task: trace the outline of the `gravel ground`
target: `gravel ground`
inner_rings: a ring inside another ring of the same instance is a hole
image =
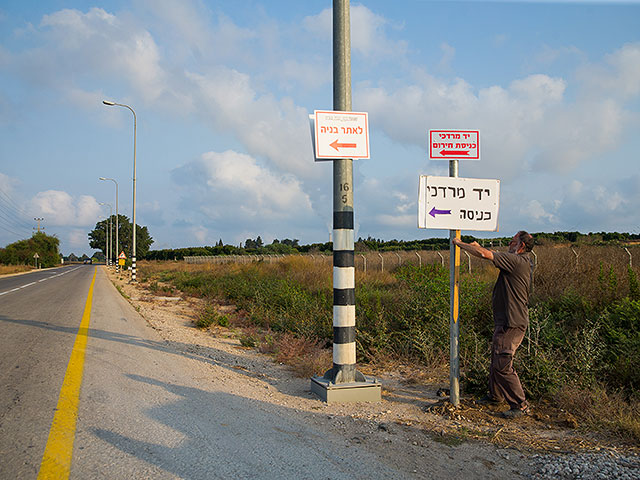
[[[193,323],[199,300],[190,298],[156,297],[140,286],[131,285],[110,274],[111,279],[130,299],[131,303],[172,348],[194,359],[202,370],[198,374],[199,378],[214,378],[227,392],[289,409],[292,415],[304,416],[317,428],[328,433],[342,435],[354,445],[365,445],[380,457],[405,468],[408,478],[436,478],[453,473],[460,477],[498,479],[526,478],[533,479],[640,479],[640,460],[634,451],[603,443],[566,426],[575,424],[575,420],[565,413],[535,412],[533,416],[510,421],[501,418],[498,411],[479,406],[471,399],[464,399],[460,409],[455,409],[439,395],[445,385],[436,382],[407,383],[405,370],[378,372],[376,376],[383,386],[383,401],[377,404],[326,404],[311,394],[309,378],[296,378],[287,367],[254,350],[240,347],[239,342],[228,330],[204,331],[194,328]],[[555,451],[576,453],[548,454]],[[233,310],[227,306],[225,314]]]
[[[526,476],[532,479],[546,479],[550,478],[561,479],[575,479],[594,480],[605,479],[628,480],[640,479],[640,459],[637,455],[627,456],[604,453],[595,454],[588,453],[586,454],[549,455],[533,455],[530,459],[530,464],[534,472]]]

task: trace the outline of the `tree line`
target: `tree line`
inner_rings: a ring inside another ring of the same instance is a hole
[[[59,239],[54,236],[48,235],[43,232],[35,232],[31,238],[15,242],[0,249],[0,263],[8,265],[36,265],[36,258],[34,258],[37,254],[37,265],[44,267],[52,267],[60,264],[61,258],[59,252]]]
[[[225,245],[221,239],[213,246],[188,247],[172,249],[150,250],[143,258],[150,260],[182,260],[186,256],[250,255],[288,254],[307,253],[330,254],[332,250],[332,242],[300,245],[298,239],[275,240],[266,246],[259,235],[256,239],[249,238],[239,245]],[[612,232],[604,232],[583,234],[579,232],[562,232],[546,233],[542,232],[532,234],[537,244],[562,243],[601,245],[607,245],[640,241],[640,234]],[[366,238],[359,237],[355,244],[355,252],[380,251],[447,250],[449,246],[449,237],[412,240],[387,240],[377,239],[370,236]],[[477,241],[487,247],[507,246],[512,237],[500,237],[489,239],[481,239],[463,234],[462,239],[466,242]]]
[[[114,250],[114,258],[118,256],[120,252],[124,252],[128,259],[132,256],[133,227],[128,217],[124,215],[118,215],[118,230],[116,233],[116,215],[112,215],[111,217],[96,223],[95,228],[88,233],[89,245],[91,248],[99,250],[106,256],[107,235],[109,227],[109,220],[111,220],[112,242]],[[149,251],[150,247],[154,240],[150,235],[147,227],[136,223],[136,254],[137,258],[145,258]],[[116,234],[118,239],[118,246],[119,252],[115,252],[116,238]]]

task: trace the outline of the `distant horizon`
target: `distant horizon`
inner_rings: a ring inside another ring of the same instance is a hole
[[[583,236],[614,234],[627,235],[631,237],[631,240],[640,240],[640,233],[636,234],[629,232],[603,232],[605,231],[584,233],[579,231],[556,231],[554,232],[528,232],[535,237],[541,235],[551,235],[576,233]],[[387,240],[375,239],[376,240],[382,240],[384,243],[395,242],[409,243],[435,239],[442,240],[448,240],[448,234],[445,236],[434,236],[417,239],[406,240],[392,239]],[[204,248],[215,247],[215,245],[205,245],[196,245],[168,248],[150,248],[149,252],[167,250],[172,250]],[[502,240],[508,240],[513,236],[494,236],[480,237],[466,233],[462,233],[462,236],[472,237],[483,241]],[[91,258],[97,253],[102,251],[96,249],[89,253],[85,252],[78,254],[71,252],[65,255],[61,252],[64,257],[69,257],[72,253],[78,257],[85,255]],[[302,248],[314,245],[323,245],[331,242],[314,242],[301,244],[298,246]],[[227,243],[223,246],[230,246],[236,248],[245,248],[234,244]],[[367,239],[368,238],[357,237],[356,242]],[[278,240],[289,239],[294,240],[289,237],[285,237]],[[265,246],[273,244],[271,243],[265,245]]]

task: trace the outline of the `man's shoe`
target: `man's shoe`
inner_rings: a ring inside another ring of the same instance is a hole
[[[491,395],[488,394],[476,401],[476,403],[480,405],[497,406],[501,405],[503,402],[503,400],[498,400],[493,398]]]
[[[530,409],[529,407],[525,407],[523,408],[512,408],[506,411],[501,414],[502,417],[508,419],[513,419],[521,417],[530,414]]]

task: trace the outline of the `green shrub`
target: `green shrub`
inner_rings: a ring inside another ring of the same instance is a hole
[[[626,298],[608,307],[602,317],[605,343],[607,347],[603,355],[603,364],[601,368],[601,373],[608,385],[614,388],[621,388],[629,394],[637,392],[640,386],[640,301]]]
[[[228,316],[218,313],[215,308],[211,305],[206,305],[198,315],[195,323],[198,328],[208,328],[212,325],[217,325],[225,327],[229,327],[229,320]]]
[[[617,391],[632,392],[640,387],[640,304],[637,279],[633,270],[627,269],[629,297],[623,299],[619,279],[621,269],[615,270],[611,264],[600,261],[599,268],[597,257],[588,265],[580,264],[579,282],[575,271],[566,272],[550,263],[536,273],[536,283],[544,286],[545,296],[531,298],[529,329],[514,361],[528,394],[532,399],[553,395],[568,382],[585,389],[600,384]],[[330,346],[333,336],[330,267],[292,259],[274,264],[228,265],[181,271],[163,271],[155,274],[154,280],[169,283],[190,294],[214,298],[234,304],[254,326],[280,334],[286,333]],[[449,271],[437,264],[420,266],[402,265],[391,274],[378,272],[358,275],[356,298],[357,355],[360,362],[383,357],[399,358],[442,370],[449,357]],[[461,372],[467,391],[485,390],[490,359],[490,346],[493,327],[491,297],[495,276],[477,267],[472,274],[462,273],[460,284],[460,338]],[[203,313],[200,320],[202,326],[229,324],[227,317]],[[258,342],[250,336],[242,341],[249,345]],[[556,284],[566,280],[567,284],[562,288]],[[560,255],[553,249],[549,254]]]

